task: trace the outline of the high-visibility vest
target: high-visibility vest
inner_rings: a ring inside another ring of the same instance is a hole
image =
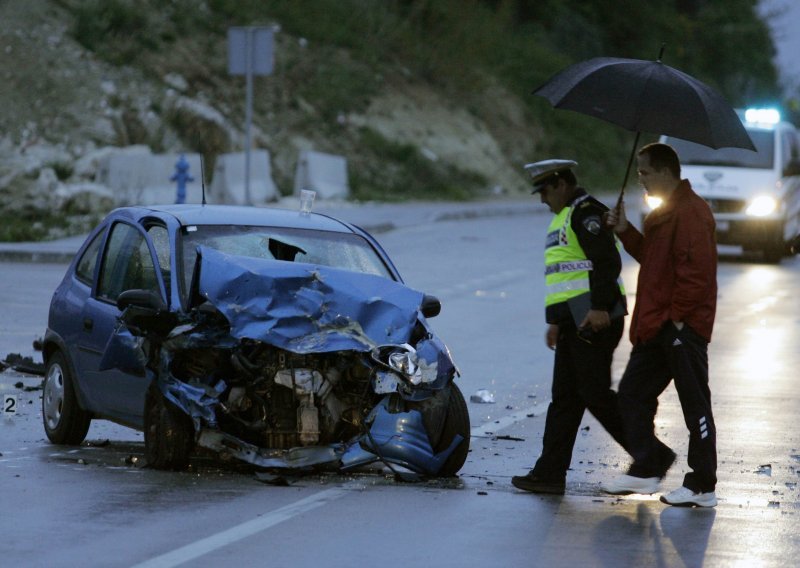
[[[588,259],[580,244],[576,234],[571,227],[571,217],[576,206],[589,197],[589,195],[581,195],[568,207],[564,207],[552,220],[547,233],[545,253],[545,279],[546,283],[545,306],[557,304],[590,292],[589,272],[593,269],[592,261]],[[621,277],[618,281],[621,293],[624,298],[625,292]],[[620,244],[615,236],[616,245],[619,251]]]

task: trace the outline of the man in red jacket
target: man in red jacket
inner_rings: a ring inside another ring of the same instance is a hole
[[[707,347],[711,337],[716,307],[717,285],[716,281],[717,257],[714,220],[708,204],[693,191],[688,181],[680,178],[680,162],[674,150],[666,144],[649,144],[637,153],[638,178],[648,194],[662,198],[663,203],[645,218],[642,234],[626,220],[624,204],[608,213],[607,222],[618,235],[626,251],[640,263],[636,302],[630,326],[630,337],[633,347],[627,367],[620,382],[618,396],[630,453],[634,459],[627,472],[603,487],[611,494],[656,493],[660,482],[675,459],[675,453],[655,436],[654,423],[659,397],[673,378],[689,433],[688,471],[681,487],[661,497],[661,501],[672,505],[710,507],[716,506],[716,431],[712,411],[709,385]]]

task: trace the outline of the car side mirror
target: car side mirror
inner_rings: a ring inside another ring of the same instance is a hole
[[[441,309],[441,304],[440,300],[436,297],[431,295],[425,294],[422,301],[421,308],[421,312],[423,316],[427,318],[431,318],[436,316],[440,313]]]
[[[125,290],[118,296],[116,305],[121,312],[131,306],[159,312],[166,308],[160,294],[152,290],[137,289]]]

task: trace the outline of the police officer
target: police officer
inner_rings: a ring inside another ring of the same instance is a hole
[[[526,475],[512,477],[512,484],[520,489],[537,493],[563,494],[574,445],[584,412],[587,408],[616,441],[625,447],[622,421],[614,392],[611,388],[611,366],[613,353],[622,336],[626,311],[624,287],[620,278],[621,262],[617,242],[612,232],[605,228],[602,215],[609,209],[579,186],[572,170],[578,163],[570,160],[552,159],[525,165],[533,186],[533,194],[540,194],[541,200],[555,215],[547,231],[545,251],[547,346],[555,351],[551,402],[547,411],[542,452],[533,469]]]

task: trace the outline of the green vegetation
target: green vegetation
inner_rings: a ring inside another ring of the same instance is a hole
[[[63,162],[59,161],[46,164],[46,166],[52,168],[57,177],[58,180],[63,181],[67,180],[73,174],[74,168],[72,163],[68,162]]]
[[[600,121],[567,112],[554,112],[544,100],[529,95],[532,90],[565,65],[590,57],[607,56],[654,59],[665,43],[664,62],[698,77],[723,92],[734,106],[776,102],[777,76],[772,60],[774,52],[766,24],[756,17],[756,0],[678,0],[662,2],[587,0],[305,0],[59,0],[75,17],[73,33],[78,41],[112,63],[141,66],[145,72],[164,74],[171,66],[186,74],[196,88],[219,95],[222,86],[215,76],[225,77],[224,37],[228,26],[281,24],[283,43],[277,52],[275,89],[257,105],[262,114],[295,108],[280,101],[300,99],[318,114],[305,125],[349,150],[348,158],[366,166],[360,152],[391,161],[382,173],[377,166],[352,171],[357,194],[397,198],[425,195],[448,197],[485,190],[485,179],[422,159],[417,148],[393,144],[369,130],[342,131],[336,124],[340,113],[366,108],[371,97],[384,87],[385,78],[395,75],[426,81],[467,108],[486,108],[488,104],[471,104],[481,98],[490,77],[527,104],[536,156],[569,156],[593,165],[584,180],[590,184],[614,185],[621,181],[634,135]],[[196,132],[183,138],[194,150],[219,152],[227,150],[219,139],[203,142]],[[304,38],[312,48],[301,51],[285,37]],[[171,63],[155,62],[155,56],[172,57]],[[180,116],[170,119],[180,125]]]
[[[8,213],[0,214],[0,242],[31,242],[71,235],[86,233],[99,223],[103,215],[98,214],[90,215],[64,215],[62,211],[44,215],[39,211],[25,213]]]
[[[450,165],[432,160],[422,155],[416,146],[409,144],[400,144],[390,141],[374,130],[365,127],[360,129],[361,154],[355,158],[350,173],[353,198],[364,200],[397,201],[410,198],[422,199],[467,200],[472,196],[465,188],[485,187],[488,181],[480,175],[459,170]]]

